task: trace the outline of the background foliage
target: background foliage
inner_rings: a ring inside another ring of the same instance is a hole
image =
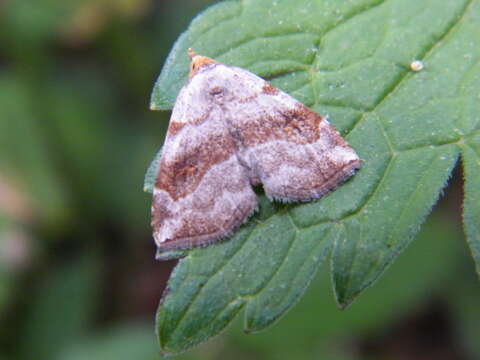
[[[154,262],[154,248],[149,230],[150,197],[141,193],[144,170],[162,141],[168,118],[168,112],[149,112],[148,103],[153,82],[172,44],[193,16],[208,5],[208,1],[171,1],[155,2],[144,0],[62,2],[51,0],[8,1],[0,5],[0,322],[0,359],[156,359],[159,355],[154,332],[153,315],[173,262]],[[242,324],[236,322],[225,334],[185,355],[184,359],[257,358],[261,359],[304,358],[369,359],[373,358],[412,359],[415,353],[438,359],[477,358],[480,354],[478,341],[480,292],[461,228],[461,170],[457,169],[444,198],[418,237],[381,279],[345,312],[337,311],[325,270],[320,270],[303,299],[276,325],[264,333],[247,336],[241,333]],[[339,65],[332,58],[330,65]]]

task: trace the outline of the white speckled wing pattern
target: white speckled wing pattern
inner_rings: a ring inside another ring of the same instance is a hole
[[[154,191],[152,211],[153,234],[160,251],[200,246],[215,242],[229,235],[255,211],[257,204],[252,185],[263,184],[267,197],[283,201],[307,201],[316,199],[332,190],[349,177],[360,167],[359,157],[327,120],[259,77],[243,69],[225,66],[205,57],[193,56],[190,79],[180,92],[173,110]]]

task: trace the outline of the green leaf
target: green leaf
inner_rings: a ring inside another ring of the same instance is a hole
[[[465,220],[472,248],[478,250],[478,169],[480,69],[480,2],[476,0],[453,1],[449,2],[405,0],[312,1],[308,0],[261,1],[246,0],[223,2],[213,6],[196,18],[174,46],[154,88],[151,101],[151,109],[169,109],[187,78],[188,66],[187,47],[229,65],[240,66],[271,80],[273,84],[322,114],[329,115],[332,123],[341,131],[363,160],[363,167],[351,180],[320,201],[286,206],[270,203],[263,198],[260,213],[228,240],[215,246],[187,251],[174,270],[158,311],[157,326],[161,348],[164,353],[178,353],[217,334],[245,307],[245,331],[260,331],[276,320],[301,296],[320,263],[331,252],[332,281],[339,306],[345,307],[373,282],[410,242],[436,201],[462,151],[466,165],[467,189]],[[411,61],[418,59],[424,63],[423,71],[410,70]]]
[[[477,271],[480,275],[480,188],[480,137],[477,136],[477,139],[470,143],[465,144],[463,148],[463,154],[465,178],[466,178],[465,185],[464,216],[464,223],[468,241],[475,261]]]
[[[145,175],[144,182],[144,189],[143,187],[144,192],[150,193],[153,194],[153,191],[156,179],[160,166],[160,160],[162,152],[161,148],[156,154],[147,171]]]
[[[451,293],[452,274],[458,279],[458,264],[462,235],[449,218],[445,218],[440,210],[430,216],[413,242],[371,289],[363,294],[348,311],[335,311],[335,302],[329,291],[329,273],[324,270],[327,264],[320,267],[319,273],[312,282],[302,301],[285,316],[280,323],[269,329],[268,334],[260,336],[244,336],[239,330],[242,325],[240,321],[235,321],[232,330],[227,332],[226,337],[233,337],[236,344],[241,344],[245,352],[261,354],[262,360],[285,359],[338,359],[338,344],[344,344],[353,338],[371,338],[385,333],[385,329],[400,319],[411,314],[412,309],[431,300],[432,293],[439,296],[446,290]],[[470,299],[476,310],[478,303],[478,296],[465,296],[461,299]],[[476,343],[478,338],[478,318],[472,321],[477,325],[474,334]],[[470,285],[471,291],[480,288]],[[435,257],[431,256],[433,246],[435,250]]]

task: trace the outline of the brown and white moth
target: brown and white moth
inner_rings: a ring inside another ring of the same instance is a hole
[[[160,251],[189,248],[217,242],[231,234],[234,229],[247,220],[257,207],[257,198],[251,186],[262,184],[269,199],[286,202],[307,201],[320,198],[351,176],[360,166],[360,158],[326,119],[259,77],[241,68],[226,66],[206,57],[197,55],[189,50],[191,59],[189,81],[180,91],[173,109],[153,193],[152,218],[153,236]]]

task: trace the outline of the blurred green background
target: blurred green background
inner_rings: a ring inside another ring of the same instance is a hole
[[[0,4],[0,360],[13,359],[158,359],[159,355],[154,332],[154,316],[157,304],[174,262],[156,262],[149,224],[150,197],[142,192],[143,175],[152,157],[163,141],[169,114],[148,110],[150,91],[171,46],[195,14],[213,2],[206,0],[96,0],[74,1],[46,0],[2,0]],[[461,228],[462,173],[457,169],[444,196],[417,239],[378,282],[344,312],[337,310],[329,283],[328,266],[322,268],[304,298],[272,328],[260,334],[244,335],[240,318],[221,336],[179,358],[192,359],[480,359],[480,288]]]

